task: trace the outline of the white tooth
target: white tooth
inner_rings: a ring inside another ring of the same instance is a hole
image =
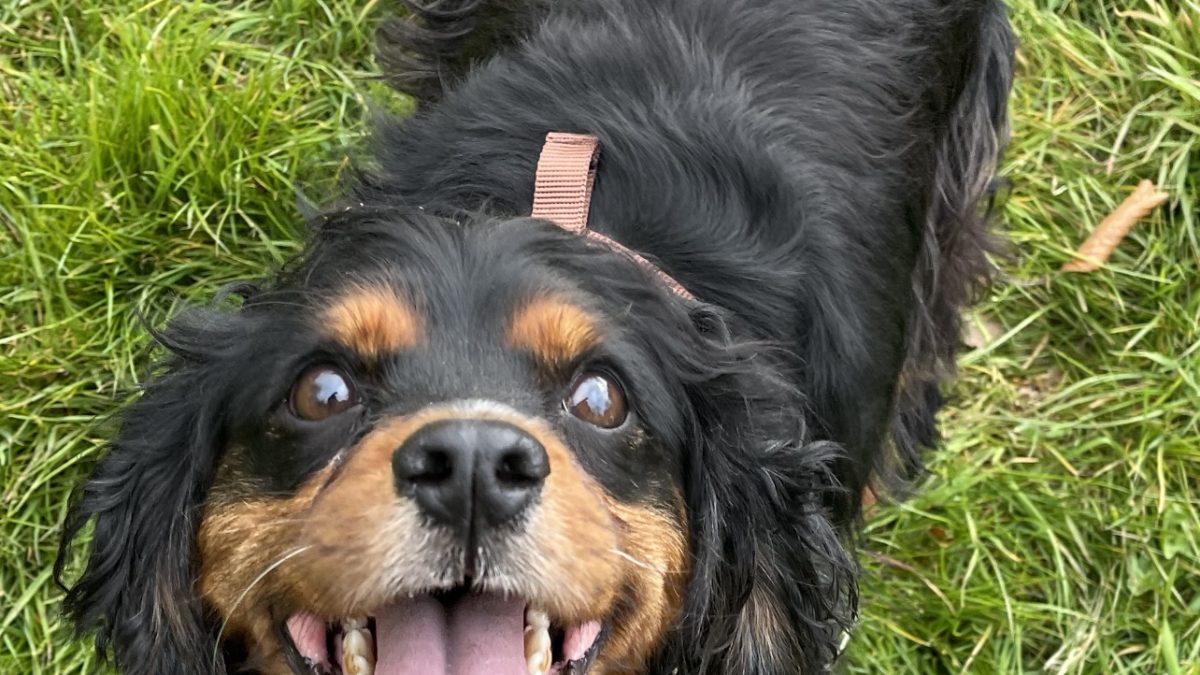
[[[526,625],[524,631],[524,648],[528,675],[545,675],[549,670],[552,663],[552,645],[549,633],[549,620],[547,614],[537,610],[527,609],[525,616]]]
[[[533,626],[541,628],[548,628],[550,624],[548,616],[545,612],[531,608],[527,608],[525,612],[525,622],[527,626]]]
[[[343,637],[343,649],[344,653],[356,655],[365,655],[369,653],[368,641],[362,631],[356,630],[352,630],[345,633]]]
[[[350,661],[344,662],[345,670],[346,675],[374,675],[374,665],[366,658],[362,656],[356,656]]]
[[[366,618],[362,617],[351,617],[353,618],[348,618],[342,621],[342,626],[345,631],[357,630],[365,628],[367,624]]]
[[[374,658],[369,642],[370,637],[367,629],[365,620],[350,620],[343,623],[342,652],[343,650],[342,664],[345,675],[373,675],[375,665]],[[356,628],[350,627],[356,625],[361,627]]]

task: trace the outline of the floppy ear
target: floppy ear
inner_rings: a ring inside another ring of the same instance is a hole
[[[123,413],[119,434],[88,480],[75,491],[60,547],[55,573],[60,582],[72,543],[91,519],[96,523],[85,570],[66,593],[65,609],[81,632],[95,630],[97,651],[105,658],[110,648],[116,665],[123,673],[157,675],[164,673],[224,673],[223,663],[214,663],[214,639],[193,589],[193,549],[201,506],[221,444],[222,388],[215,378],[210,330],[176,321],[158,340],[172,351],[163,373],[146,383],[141,397]]]
[[[770,358],[761,346],[725,349],[732,360],[692,394],[697,433],[688,462],[687,495],[692,554],[692,573],[675,641],[660,656],[661,673],[678,666],[680,672],[751,675],[779,675],[821,671],[836,658],[841,632],[849,626],[856,609],[855,565],[827,514],[827,506],[840,490],[831,470],[839,449],[830,442],[806,443],[802,401],[769,364]]]
[[[740,446],[734,438],[731,444],[709,445],[698,459],[702,465],[694,482],[696,522],[692,524],[694,579],[686,615],[697,617],[691,629],[704,656],[696,672],[780,675],[821,671],[836,658],[840,632],[848,627],[856,607],[854,565],[825,512],[824,493],[833,485],[830,467],[835,454],[830,444],[805,445],[760,439],[755,447]]]

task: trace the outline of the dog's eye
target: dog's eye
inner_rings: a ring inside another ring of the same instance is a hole
[[[585,373],[576,380],[571,392],[564,400],[564,405],[568,411],[578,418],[598,427],[610,429],[620,426],[625,420],[628,413],[626,399],[619,385],[606,375],[592,371]]]
[[[344,411],[357,403],[356,393],[348,378],[340,371],[332,366],[321,365],[308,368],[302,373],[293,385],[289,400],[290,408],[295,415],[303,419],[314,421],[322,420]]]

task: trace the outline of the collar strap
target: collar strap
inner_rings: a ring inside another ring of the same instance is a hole
[[[597,242],[624,255],[650,272],[676,294],[689,300],[695,299],[681,284],[647,259],[611,238],[587,228],[587,224],[599,150],[599,139],[590,135],[549,132],[546,137],[536,169],[532,217],[550,220],[564,229]]]

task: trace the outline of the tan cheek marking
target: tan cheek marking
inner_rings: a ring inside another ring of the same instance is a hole
[[[418,414],[385,424],[367,436],[354,450],[334,481],[316,497],[310,514],[295,526],[299,536],[309,548],[301,558],[301,564],[289,570],[285,580],[303,600],[302,606],[341,617],[390,601],[390,591],[377,584],[379,570],[406,565],[396,557],[398,551],[420,561],[427,548],[437,545],[435,541],[422,541],[423,523],[417,507],[407,500],[398,499],[392,469],[392,454],[413,432],[432,421],[434,415]]]
[[[200,567],[198,586],[201,597],[225,620],[223,634],[229,636],[242,636],[260,652],[267,650],[271,654],[257,653],[257,658],[270,660],[278,651],[270,618],[263,608],[264,599],[274,597],[284,590],[276,576],[262,573],[287,556],[288,550],[294,548],[294,540],[285,525],[293,521],[310,505],[315,488],[329,475],[327,471],[319,474],[291,499],[211,500],[205,507],[198,536]]]
[[[387,354],[411,348],[420,342],[423,329],[421,317],[410,304],[397,295],[393,289],[382,287],[363,287],[355,290],[337,300],[321,313],[323,331],[332,338],[352,349],[365,360],[374,361]]]
[[[606,647],[599,656],[596,669],[598,673],[621,673],[639,670],[673,624],[682,606],[689,570],[687,523],[681,496],[677,496],[676,514],[671,514],[659,509],[613,503],[609,506],[621,524],[625,569],[625,583],[634,602],[633,612],[617,621]]]
[[[551,472],[544,485],[535,521],[530,524],[531,548],[537,556],[529,573],[542,580],[562,580],[558,583],[545,583],[549,596],[542,599],[545,609],[560,620],[577,622],[608,614],[620,588],[623,569],[617,523],[607,507],[603,490],[575,461],[570,450],[560,443],[539,435],[550,461]]]
[[[534,299],[516,311],[508,330],[508,344],[513,348],[529,352],[542,362],[553,364],[567,363],[577,358],[597,343],[601,336],[597,321],[586,311],[560,298],[549,296],[542,296]]]
[[[389,598],[370,594],[388,592],[376,583],[377,571],[390,561],[396,549],[418,550],[415,539],[420,534],[420,521],[412,505],[397,504],[390,471],[390,453],[414,429],[426,423],[418,417],[393,422],[368,435],[350,454],[334,480],[332,464],[308,480],[294,496],[286,499],[260,498],[210,502],[204,513],[198,539],[200,563],[199,590],[202,598],[224,619],[226,636],[244,636],[252,647],[251,659],[262,664],[279,663],[280,651],[268,605],[284,615],[302,608],[324,616],[343,616],[360,611],[364,605],[380,604]]]

